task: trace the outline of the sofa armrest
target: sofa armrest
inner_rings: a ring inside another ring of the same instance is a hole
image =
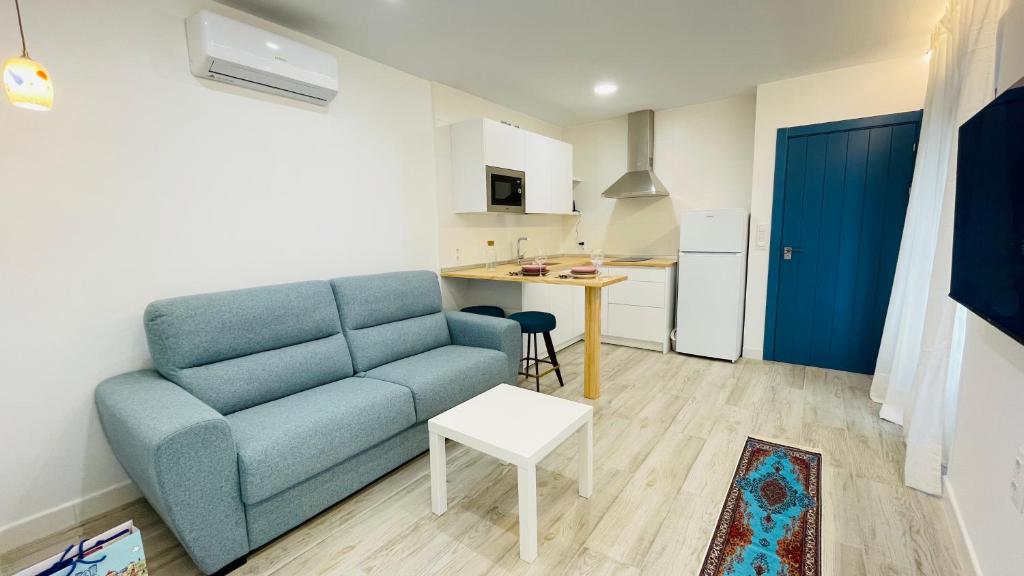
[[[250,552],[243,506],[241,499],[236,447],[227,420],[220,414],[175,384],[166,380],[154,371],[139,371],[118,376],[102,382],[96,389],[95,400],[105,434],[116,456],[129,475],[174,533],[197,565],[206,573],[211,573]]]
[[[453,344],[459,345],[494,349],[505,353],[508,358],[508,384],[513,384],[517,381],[522,351],[521,327],[517,322],[506,319],[455,311],[446,311],[445,314]]]

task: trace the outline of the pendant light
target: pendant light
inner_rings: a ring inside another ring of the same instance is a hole
[[[53,98],[53,86],[49,74],[44,66],[30,58],[27,49],[21,15],[19,0],[15,0],[22,45],[22,56],[8,59],[4,64],[3,75],[4,86],[8,98],[13,105],[27,109],[44,111],[51,109]]]

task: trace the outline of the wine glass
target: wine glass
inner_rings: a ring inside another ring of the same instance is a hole
[[[601,268],[604,262],[604,252],[600,249],[596,249],[591,252],[591,259],[593,264],[597,270],[597,276],[601,276]]]
[[[535,255],[534,260],[536,264],[543,267],[547,260],[547,256],[544,250],[542,249],[538,249]]]
[[[537,248],[537,254],[534,255],[534,263],[538,265],[538,269],[537,273],[543,276],[546,271],[544,267],[544,262],[548,261],[548,255],[544,252],[544,248]]]

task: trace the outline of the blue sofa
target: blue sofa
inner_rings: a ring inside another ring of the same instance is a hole
[[[103,428],[117,458],[201,570],[209,574],[244,561],[246,555],[428,449],[426,420],[502,382],[515,382],[521,350],[521,330],[515,321],[442,310],[438,278],[433,272],[415,271],[314,281],[168,299],[151,303],[144,314],[145,330],[155,369],[123,374],[100,383],[94,395]]]

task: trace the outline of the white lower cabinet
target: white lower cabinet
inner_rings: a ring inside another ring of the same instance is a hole
[[[634,340],[658,342],[664,338],[664,310],[660,308],[609,303],[606,335]]]
[[[584,290],[580,287],[557,285],[522,283],[522,310],[547,312],[556,316],[556,327],[552,334],[552,339],[556,351],[581,339],[584,331]],[[538,336],[538,342],[541,352],[540,358],[547,358],[542,336]]]
[[[605,289],[602,301],[602,342],[656,350],[666,353],[670,350],[670,335],[674,318],[675,286],[675,267],[661,268],[632,266],[628,267],[607,267],[603,273],[610,275],[627,275],[629,279]]]
[[[621,283],[612,285],[607,288],[606,297],[609,303],[613,305],[617,304],[635,306],[640,306],[656,308],[664,308],[665,284],[656,282],[627,280]]]
[[[670,348],[670,334],[674,320],[675,284],[675,268],[611,267],[604,270],[607,275],[627,275],[629,280],[604,288],[602,295],[602,342],[669,352]],[[522,309],[548,312],[556,316],[556,328],[551,335],[556,351],[582,339],[584,334],[585,318],[584,288],[570,286],[524,283],[522,287]],[[548,356],[541,342],[541,358]]]

